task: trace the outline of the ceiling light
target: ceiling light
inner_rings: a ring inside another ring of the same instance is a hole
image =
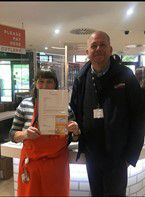
[[[55,31],[55,34],[59,34],[60,32],[59,28],[58,30],[57,28]]]
[[[131,8],[127,10],[127,14],[128,16],[132,15],[134,11],[133,8]]]
[[[139,44],[133,44],[125,46],[127,48],[138,48],[145,47],[145,45]]]
[[[136,48],[138,46],[135,44],[130,45],[124,46],[127,48]]]
[[[48,47],[45,47],[45,50],[48,50]]]
[[[57,47],[53,46],[50,48],[55,49],[66,49],[62,47]]]

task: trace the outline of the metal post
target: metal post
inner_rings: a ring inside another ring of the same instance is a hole
[[[33,56],[34,70],[34,78],[36,76],[37,70],[37,55],[36,50],[33,50]]]
[[[64,82],[65,87],[64,85],[65,89],[68,89],[68,66],[67,53],[67,46],[65,46],[65,60],[64,73],[65,74],[64,76],[64,80],[65,84]]]

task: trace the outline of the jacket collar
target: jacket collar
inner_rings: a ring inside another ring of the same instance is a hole
[[[110,62],[109,65],[102,70],[101,72],[97,73],[93,67],[91,63],[91,72],[97,76],[98,77],[100,77],[106,74],[106,73],[109,69],[110,65]]]
[[[119,74],[122,70],[122,68],[123,66],[119,64],[118,63],[116,60],[115,61],[111,55],[110,60],[110,66],[108,70],[107,71],[108,73],[111,69],[112,70],[110,74],[111,74],[112,77],[117,74]],[[89,60],[82,68],[79,73],[78,77],[81,78],[85,75],[86,75],[88,71],[91,67],[91,63]]]

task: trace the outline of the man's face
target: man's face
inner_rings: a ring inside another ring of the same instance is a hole
[[[105,66],[109,59],[112,54],[112,46],[111,48],[110,43],[106,35],[100,32],[99,32],[92,34],[92,35],[88,41],[88,47],[86,51],[86,52],[92,64],[102,64],[102,66]]]

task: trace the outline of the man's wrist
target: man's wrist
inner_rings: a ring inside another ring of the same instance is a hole
[[[73,136],[78,136],[82,133],[81,132],[79,128],[77,133],[73,133]]]
[[[79,134],[74,134],[73,132],[73,136],[79,136],[81,134],[77,133]]]
[[[78,140],[79,137],[81,133],[79,129],[79,132],[77,133],[72,133],[72,137],[74,140]]]

